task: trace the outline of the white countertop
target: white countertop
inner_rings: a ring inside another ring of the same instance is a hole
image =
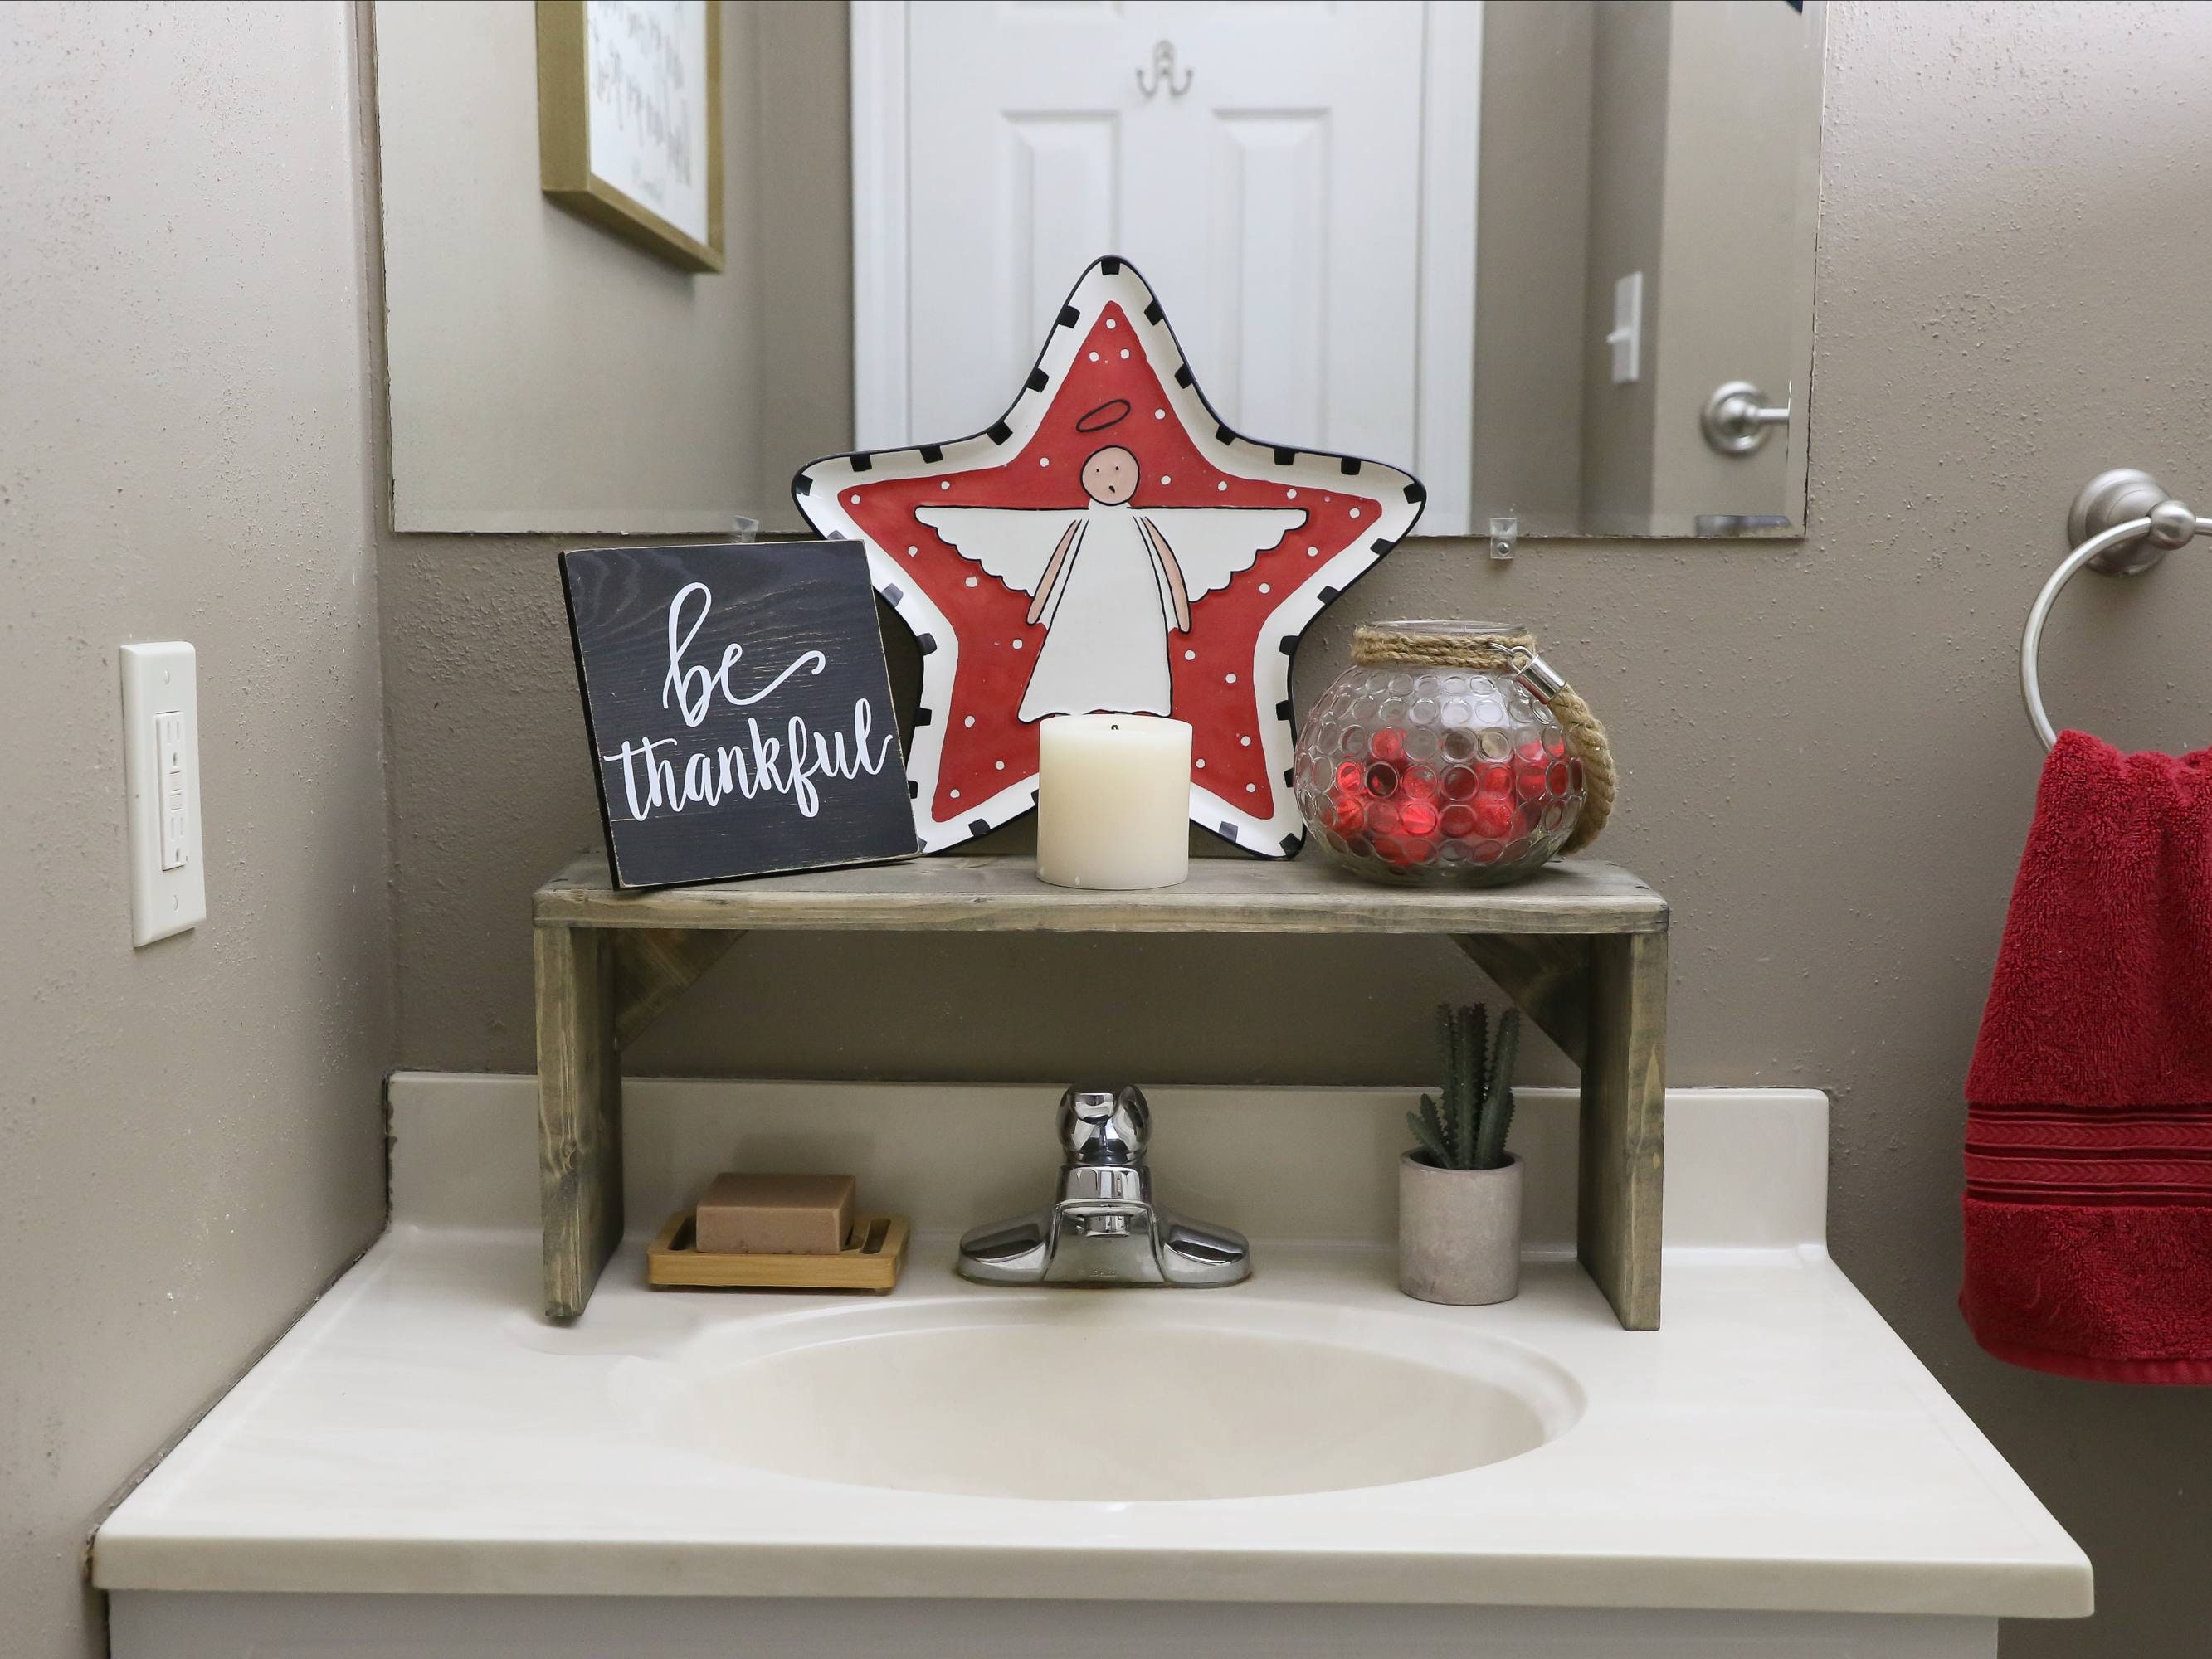
[[[1398,1295],[1387,1249],[1255,1240],[1256,1277],[1233,1290],[1109,1293],[1298,1305],[1309,1320],[1336,1307],[1479,1331],[1532,1348],[1570,1371],[1588,1399],[1581,1420],[1552,1443],[1502,1463],[1398,1486],[1254,1499],[1104,1504],[946,1496],[812,1482],[747,1468],[659,1438],[624,1401],[640,1366],[736,1322],[804,1320],[850,1302],[827,1297],[660,1294],[645,1290],[635,1239],[611,1264],[585,1317],[564,1329],[535,1316],[540,1244],[534,1231],[397,1225],[111,1516],[97,1534],[94,1578],[105,1589],[730,1595],[1057,1597],[1453,1603],[2059,1616],[2090,1611],[2090,1564],[2026,1487],[1818,1247],[1668,1251],[1663,1330],[1624,1333],[1577,1267],[1532,1263],[1520,1298],[1492,1309],[1437,1309]],[[979,1289],[951,1274],[950,1238],[924,1235],[894,1302],[1072,1294]]]

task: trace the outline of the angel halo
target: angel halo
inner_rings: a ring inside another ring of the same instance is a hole
[[[946,849],[1031,810],[1036,799],[1036,721],[1056,713],[1120,712],[1171,714],[1194,726],[1191,818],[1250,851],[1278,858],[1297,851],[1304,830],[1292,793],[1289,667],[1300,633],[1321,611],[1413,528],[1425,496],[1419,482],[1397,469],[1351,457],[1257,442],[1233,432],[1206,404],[1158,301],[1126,261],[1107,257],[1087,269],[1049,329],[1042,353],[1012,409],[985,432],[961,440],[827,458],[802,469],[793,482],[798,507],[822,534],[862,542],[878,593],[915,635],[924,679],[907,766],[915,827],[926,853]]]

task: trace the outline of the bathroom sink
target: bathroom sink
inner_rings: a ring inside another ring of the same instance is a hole
[[[1419,1321],[1206,1293],[1057,1291],[980,1307],[975,1301],[829,1312],[738,1340],[716,1332],[653,1367],[652,1420],[658,1437],[751,1468],[817,1481],[945,1494],[1072,1501],[1142,1501],[1259,1498],[1384,1486],[1446,1475],[1519,1456],[1563,1434],[1581,1413],[1582,1394],[1564,1370],[1520,1346]]]
[[[1487,1309],[1437,1307],[1401,1295],[1386,1238],[1403,1095],[1255,1091],[1236,1112],[1194,1092],[1175,1197],[1205,1214],[1263,1135],[1299,1179],[1252,1192],[1327,1237],[1260,1230],[1254,1276],[1231,1287],[1105,1290],[982,1285],[954,1273],[959,1221],[1009,1211],[1038,1188],[1034,1091],[951,1086],[878,1097],[848,1085],[637,1082],[632,1109],[660,1098],[696,1146],[641,1111],[628,1167],[633,1212],[665,1214],[696,1170],[766,1145],[818,1169],[884,1137],[865,1188],[916,1215],[915,1247],[889,1297],[651,1290],[640,1238],[623,1245],[579,1319],[544,1321],[529,1079],[463,1088],[395,1082],[395,1225],[100,1527],[93,1569],[113,1612],[117,1659],[240,1653],[323,1659],[339,1629],[362,1658],[503,1651],[693,1659],[732,1649],[908,1656],[1190,1654],[1703,1656],[1992,1655],[1998,1617],[2081,1616],[2092,1607],[2089,1564],[1821,1248],[1826,1103],[1796,1091],[1669,1099],[1669,1218],[1678,1235],[1662,1329],[1629,1333],[1563,1246],[1571,1238],[1574,1158],[1541,1153],[1577,1120],[1573,1092],[1531,1091],[1522,1104],[1535,1241],[1517,1298]],[[507,1185],[483,1225],[468,1222],[489,1170]]]

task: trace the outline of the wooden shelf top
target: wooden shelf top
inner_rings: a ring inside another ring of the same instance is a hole
[[[690,930],[915,930],[1391,934],[1626,934],[1664,932],[1668,914],[1666,900],[1636,877],[1611,864],[1578,859],[1555,863],[1517,885],[1475,890],[1386,885],[1361,879],[1315,855],[1281,861],[1224,857],[1193,858],[1189,879],[1176,887],[1136,892],[1065,890],[1037,880],[1032,857],[957,855],[625,893],[611,889],[603,854],[582,856],[537,890],[534,913],[539,925]]]

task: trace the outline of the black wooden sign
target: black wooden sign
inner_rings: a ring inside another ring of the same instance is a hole
[[[858,543],[832,542],[569,550],[560,560],[613,879],[618,888],[649,887],[913,856],[918,849],[866,560]]]

